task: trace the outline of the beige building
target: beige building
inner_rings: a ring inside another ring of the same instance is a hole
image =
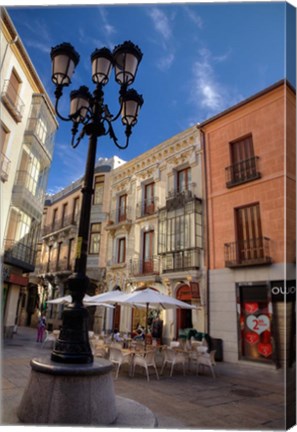
[[[111,173],[111,194],[110,209],[106,229],[108,233],[106,280],[108,290],[119,288],[127,293],[140,286],[152,286],[164,293],[199,306],[196,310],[169,310],[160,312],[163,323],[163,338],[172,339],[178,337],[180,329],[195,327],[198,331],[205,332],[206,299],[205,295],[204,276],[203,240],[202,235],[203,215],[202,158],[198,130],[192,127],[128,162]],[[132,332],[138,322],[145,324],[144,311],[121,306],[115,312],[107,311],[107,331],[116,328],[123,332]]]
[[[81,190],[83,179],[81,178],[54,195],[47,196],[44,209],[40,249],[38,256],[34,282],[35,290],[39,297],[40,310],[46,307],[47,321],[49,328],[60,328],[64,304],[45,304],[46,300],[61,297],[68,294],[67,287],[67,280],[74,270],[80,212],[82,199]],[[104,228],[106,221],[106,212],[109,207],[109,179],[111,170],[124,163],[120,158],[115,157],[108,159],[99,159],[96,164],[94,178],[94,193],[90,219],[89,244],[87,263],[87,275],[90,279],[90,290],[87,294],[92,295],[106,290],[105,283],[106,255],[105,256],[107,234]],[[96,331],[100,331],[103,325],[104,310],[100,308],[90,308],[90,326],[94,327]]]
[[[31,308],[30,303],[31,299],[27,292],[28,274],[34,270],[36,249],[36,244],[39,233],[43,210],[43,204],[49,168],[51,163],[54,143],[54,137],[57,125],[52,105],[9,16],[5,8],[1,8],[1,115],[0,164],[1,180],[0,184],[1,210],[0,236],[1,254],[3,261],[2,312],[2,322],[5,337],[12,336],[13,332],[18,324],[24,324],[28,321],[26,312]]]

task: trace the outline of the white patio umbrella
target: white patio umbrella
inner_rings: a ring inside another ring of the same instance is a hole
[[[125,305],[129,304],[137,306],[141,305],[146,306],[146,327],[145,332],[147,335],[147,330],[148,311],[149,307],[152,308],[156,308],[161,306],[164,309],[184,308],[185,309],[196,309],[196,306],[194,306],[179,300],[172,297],[159,292],[156,290],[149,287],[144,289],[138,289],[131,293],[120,297],[119,296],[118,303]],[[146,338],[145,343],[146,345]]]
[[[113,291],[111,291],[103,293],[93,296],[88,296],[88,298],[84,299],[86,304],[87,303],[89,302],[96,303],[100,302],[107,303],[117,303],[119,298],[125,295],[122,291],[116,290]]]
[[[83,302],[85,306],[103,306],[109,308],[114,308],[114,306],[107,304],[103,302],[97,302],[93,303],[91,300],[92,296],[85,294],[84,299],[83,297]],[[47,303],[52,304],[63,304],[71,303],[72,299],[71,295],[68,295],[60,297],[50,300],[48,300]]]

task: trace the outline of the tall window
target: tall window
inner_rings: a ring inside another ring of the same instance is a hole
[[[101,231],[101,223],[93,223],[95,224],[91,224],[90,236],[89,247],[89,253],[92,254],[99,254],[100,245]]]
[[[27,236],[30,230],[31,224],[31,218],[27,214],[20,210],[12,207],[9,220],[9,224],[7,234],[7,239],[16,242],[20,241],[24,244]]]
[[[230,154],[231,166],[226,168],[227,182],[227,187],[231,187],[236,185],[247,181],[256,179],[260,177],[260,173],[258,170],[258,157],[254,155],[254,152],[252,134],[245,137],[230,143]]]
[[[124,263],[126,260],[126,238],[124,237],[118,239],[118,243],[117,258],[117,263]]]
[[[0,173],[1,179],[2,181],[6,181],[8,179],[8,175],[10,163],[10,161],[6,156],[7,145],[9,137],[9,132],[7,128],[1,122],[0,135]]]
[[[35,196],[38,191],[37,187],[40,174],[41,165],[39,160],[29,151],[28,147],[24,147],[24,150],[22,156],[20,167],[18,174],[18,183],[24,186]]]
[[[72,269],[72,262],[74,259],[74,238],[70,238],[72,239],[69,239],[68,247],[67,260],[67,268],[68,270]]]
[[[261,225],[260,208],[259,203],[235,209],[236,225],[237,234],[238,250],[238,257],[240,262],[247,260],[262,258],[264,256],[263,243],[262,230]]]
[[[154,231],[152,230],[144,233],[143,244],[143,273],[149,273],[153,271],[153,256],[154,236]]]
[[[77,218],[79,209],[78,203],[79,205],[79,197],[75,197],[73,201],[72,219],[72,223],[77,222]]]
[[[56,267],[58,271],[61,267],[61,261],[60,263],[61,257],[61,253],[63,242],[59,242],[58,245],[57,250],[57,254]]]
[[[9,135],[9,130],[5,127],[3,123],[1,121],[0,136],[0,154],[4,154],[4,156],[6,152]]]
[[[51,264],[52,252],[53,247],[54,246],[50,245],[48,247],[48,252],[47,267],[47,272],[49,272],[51,268],[50,269]]]
[[[9,98],[11,103],[14,105],[16,105],[19,91],[21,83],[21,81],[15,70],[13,69],[10,77],[7,89],[7,94]]]
[[[124,194],[119,197],[118,220],[119,222],[124,221],[126,220],[127,216],[127,194]]]
[[[44,121],[40,118],[37,120],[36,129],[36,134],[38,138],[42,144],[45,144],[47,135],[47,127]]]
[[[153,182],[146,185],[145,184],[144,191],[144,205],[143,210],[144,208],[144,214],[148,215],[149,214],[153,214],[155,210],[155,205],[154,201],[155,197],[154,198],[155,183]]]
[[[62,209],[62,218],[61,225],[62,227],[66,226],[67,222],[66,217],[67,213],[68,203],[64,203]]]
[[[254,153],[252,137],[251,135],[248,136],[242,139],[230,143],[231,161],[232,165],[236,164],[251,158],[254,156]]]
[[[102,176],[98,176],[95,178],[94,193],[94,205],[98,205],[103,203],[104,182]]]
[[[183,192],[189,190],[191,182],[191,170],[188,166],[188,168],[186,168],[177,172],[177,192]]]
[[[53,211],[52,222],[52,230],[55,230],[57,222],[57,218],[58,210],[56,207]]]

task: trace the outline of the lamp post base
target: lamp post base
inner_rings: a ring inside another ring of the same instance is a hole
[[[70,426],[85,425],[101,426],[151,428],[157,427],[157,418],[147,407],[129,399],[115,396],[112,373],[112,363],[104,359],[99,359],[90,365],[58,364],[47,358],[36,358],[31,361],[31,375],[17,412],[18,417],[21,423],[35,425],[66,425]]]
[[[36,358],[31,361],[31,375],[19,407],[17,414],[21,422],[29,424],[58,424],[63,425],[86,424],[98,424],[107,425],[113,423],[117,417],[113,381],[111,372],[113,367],[111,362],[103,359],[88,365],[57,364],[46,358]]]

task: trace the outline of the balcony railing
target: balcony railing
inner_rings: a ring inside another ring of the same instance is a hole
[[[167,211],[178,209],[185,206],[187,203],[193,201],[195,197],[196,199],[195,190],[196,185],[197,184],[193,183],[192,184],[188,184],[184,189],[177,188],[173,190],[168,192],[168,195],[166,199],[166,207]]]
[[[133,259],[131,262],[131,267],[130,271],[133,276],[157,275],[160,274],[160,258],[157,256],[153,256],[146,259]]]
[[[1,180],[4,182],[8,180],[8,176],[11,162],[4,154],[5,153],[1,153],[0,156],[0,170]]]
[[[39,264],[36,268],[35,272],[39,274],[53,273],[68,272],[72,272],[74,268],[73,263],[68,262],[65,258],[65,260],[58,261],[53,261],[41,264]]]
[[[230,188],[243,183],[260,178],[261,177],[260,173],[258,169],[258,163],[259,157],[255,156],[254,157],[241,161],[230,166],[225,169],[226,175],[226,187]]]
[[[4,105],[16,121],[19,122],[22,120],[24,108],[25,107],[24,103],[20,97],[19,96],[16,89],[12,86],[9,79],[8,80],[4,80],[4,83],[3,88],[1,94],[1,98]]]
[[[163,273],[170,272],[187,270],[191,270],[199,269],[200,265],[200,250],[197,248],[192,249],[177,251],[169,252],[161,256],[161,267]]]
[[[155,214],[158,210],[158,203],[159,199],[158,197],[154,197],[149,199],[145,199],[138,203],[136,209],[136,217],[138,218],[148,216]]]
[[[266,237],[262,237],[258,238],[254,238],[242,241],[227,243],[224,245],[225,267],[235,267],[268,264],[272,264],[272,259],[270,255],[270,239]]]
[[[9,239],[5,239],[4,242],[5,243],[4,250],[5,248],[4,255],[4,262],[8,264],[14,265],[26,271],[30,272],[34,271],[36,251],[31,247],[19,241]]]
[[[45,225],[42,230],[42,236],[46,236],[53,233],[71,226],[75,226],[77,223],[75,219],[74,219],[72,215],[68,215],[63,218],[58,219],[53,222],[53,223]]]
[[[109,221],[114,224],[127,223],[131,223],[131,216],[132,212],[130,207],[126,207],[124,208],[123,208],[111,211],[109,215]]]

